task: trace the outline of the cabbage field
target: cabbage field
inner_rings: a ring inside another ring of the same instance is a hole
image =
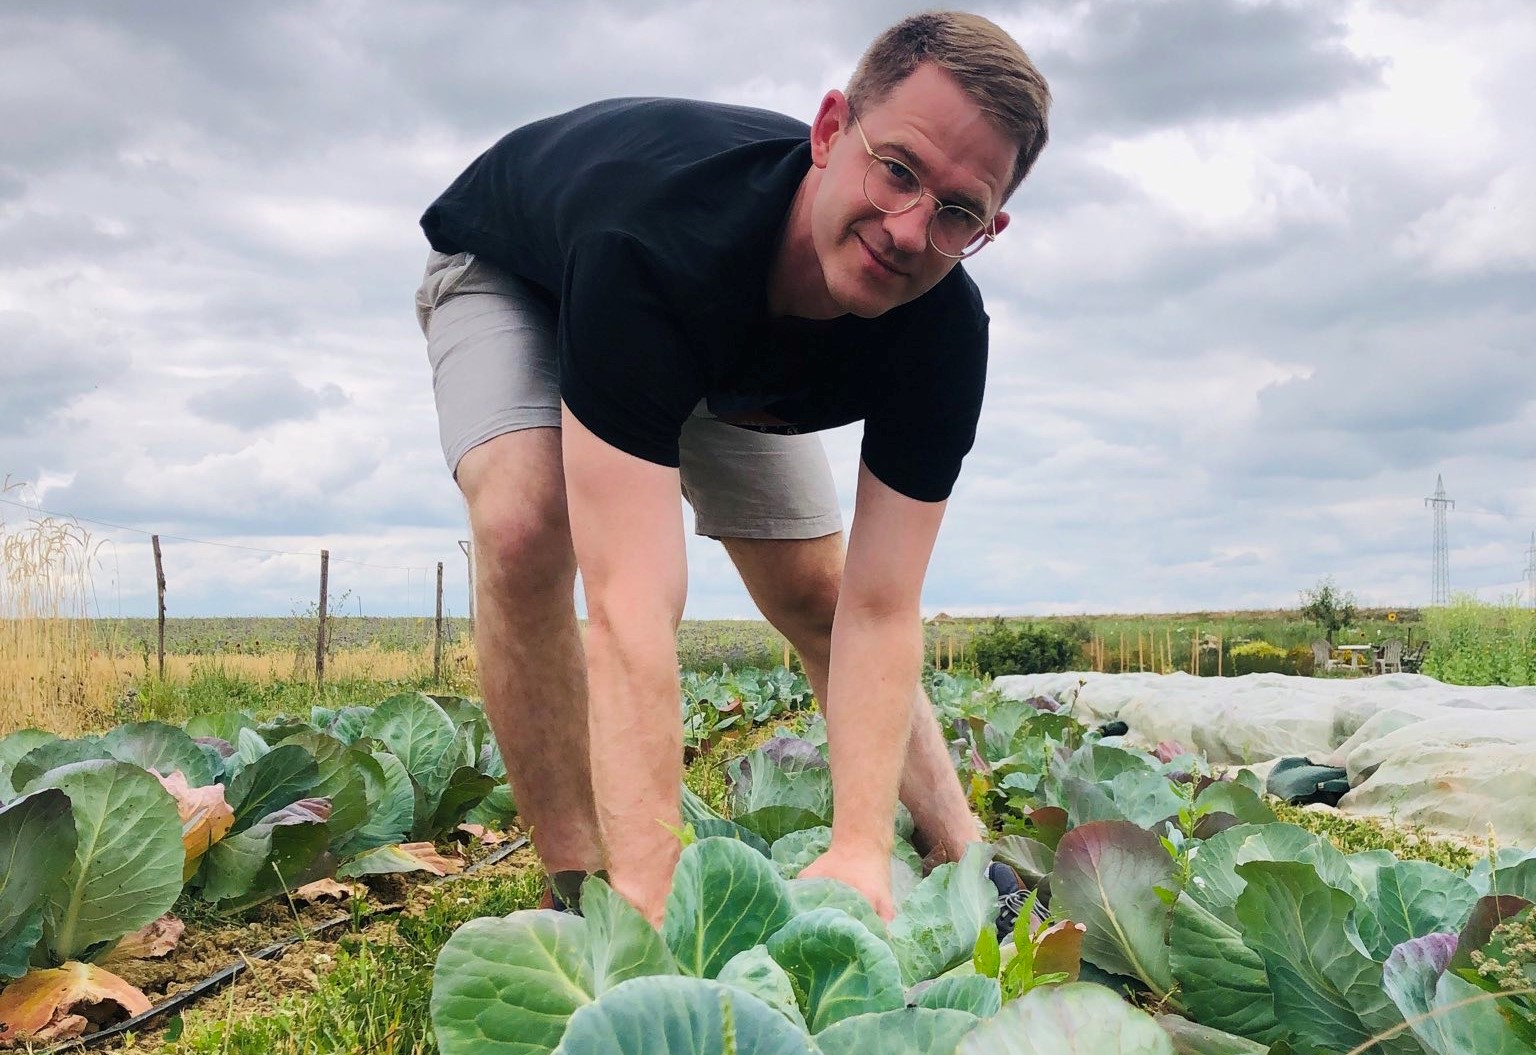
[[[1277,821],[1256,778],[1216,779],[1200,757],[1165,750],[1163,758],[1112,745],[1053,701],[949,701],[957,767],[999,838],[922,878],[915,851],[900,837],[891,867],[900,910],[887,926],[849,889],[795,875],[829,844],[831,788],[819,724],[804,737],[779,736],[731,766],[730,820],[690,798],[688,840],[660,933],[594,878],[583,893],[584,918],[541,910],[473,922],[451,937],[438,960],[431,1008],[436,1034],[445,1054],[719,1052],[1089,1055],[1356,1055],[1509,1055],[1536,1050],[1536,1010],[1529,989],[1536,972],[1536,855],[1506,849],[1464,874],[1379,850],[1347,854],[1303,828]],[[995,891],[985,872],[992,853],[1018,870],[1047,916],[1024,912],[1014,933],[997,941]]]
[[[1536,853],[1490,848],[1470,869],[1372,849],[1347,853],[1308,829],[1280,821],[1256,776],[1216,773],[1206,759],[1169,742],[1142,753],[1078,710],[1072,695],[1006,700],[967,680],[934,675],[931,695],[951,738],[952,760],[993,840],[925,875],[902,810],[891,866],[899,912],[887,925],[849,888],[797,875],[829,843],[832,802],[823,728],[802,679],[788,672],[726,672],[685,681],[683,718],[690,750],[718,749],[757,724],[790,723],[726,763],[724,796],[685,795],[684,852],[659,931],[594,877],[583,888],[581,916],[533,909],[468,921],[445,941],[432,974],[426,1048],[449,1055],[803,1053],[1102,1055],[1508,1055],[1536,1051]],[[148,1008],[100,963],[182,899],[234,917],[318,879],[440,868],[446,840],[463,821],[507,825],[516,815],[483,711],[465,699],[408,692],[377,704],[260,721],[239,713],[197,716],[184,727],[138,722],[78,740],[26,729],[0,740],[0,980],[0,1037],[46,1043],[95,1028],[84,1009],[107,997],[132,1014]],[[993,856],[1012,867],[1029,893],[1014,932],[998,935],[996,895],[986,869]]]

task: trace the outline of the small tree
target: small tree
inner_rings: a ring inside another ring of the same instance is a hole
[[[1358,612],[1353,594],[1339,591],[1331,575],[1323,579],[1311,590],[1302,591],[1301,615],[1321,626],[1330,645],[1336,632],[1354,625],[1357,620]]]

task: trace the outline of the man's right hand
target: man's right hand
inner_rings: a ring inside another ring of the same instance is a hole
[[[879,917],[887,923],[894,918],[895,908],[891,890],[891,857],[887,854],[845,850],[835,845],[815,860],[799,874],[801,878],[828,878],[840,881],[854,888],[868,900]]]
[[[610,884],[616,892],[638,910],[657,932],[661,929],[670,888],[669,883],[656,881],[655,877],[635,877],[627,879],[621,876],[611,878]]]

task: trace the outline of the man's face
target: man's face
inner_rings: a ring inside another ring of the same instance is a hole
[[[867,319],[918,298],[945,277],[957,261],[937,253],[928,240],[928,224],[937,206],[928,196],[905,213],[884,214],[867,199],[863,182],[871,161],[840,92],[831,92],[824,100],[812,132],[813,162],[823,169],[811,210],[812,240],[831,299],[847,311]],[[998,210],[1018,152],[1016,146],[997,131],[948,73],[930,64],[923,64],[875,107],[856,116],[875,153],[905,162],[922,182],[925,190],[947,204],[963,205],[1001,230],[1009,218]]]

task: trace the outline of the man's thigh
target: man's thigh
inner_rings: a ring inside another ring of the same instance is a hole
[[[714,538],[769,539],[814,539],[840,532],[841,516],[835,487],[822,445],[815,435],[783,436],[739,428],[697,412],[686,421],[680,437],[681,478],[683,493],[695,512],[695,533]]]
[[[556,320],[547,303],[526,282],[464,254],[448,255],[432,252],[416,301],[418,319],[427,338],[442,448],[447,465],[457,478],[465,454],[495,438],[527,429],[559,428],[560,403],[555,344]]]

